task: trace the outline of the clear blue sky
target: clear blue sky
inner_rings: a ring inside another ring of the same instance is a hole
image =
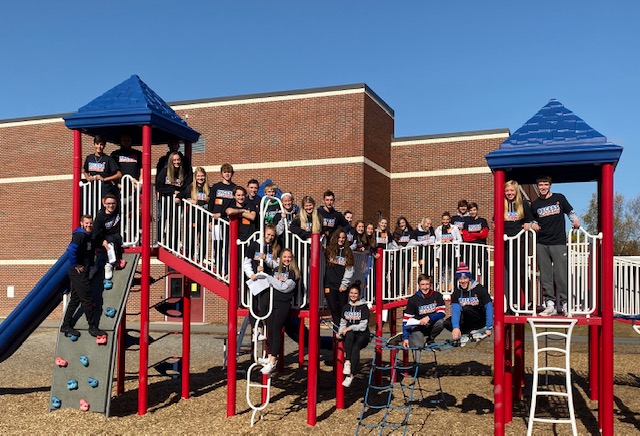
[[[556,98],[611,141],[625,147],[616,175],[616,190],[629,198],[640,193],[634,163],[639,161],[640,124],[639,23],[640,2],[633,0],[606,2],[593,0],[479,1],[279,1],[72,0],[60,2],[26,0],[3,2],[0,53],[0,120],[74,111],[135,73],[167,101],[217,97],[359,83],[366,83],[396,111],[396,137],[499,128],[517,129],[552,98]],[[553,190],[565,193],[578,213],[584,213],[595,184],[555,185]]]

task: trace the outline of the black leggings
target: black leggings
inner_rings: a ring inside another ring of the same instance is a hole
[[[94,309],[94,302],[92,298],[88,271],[84,271],[80,274],[72,267],[68,273],[71,285],[70,299],[64,316],[63,327],[73,327],[73,317],[77,309],[81,305],[90,328],[94,327],[98,327],[98,320],[94,319],[93,313]]]
[[[332,320],[335,325],[336,330],[338,328],[342,314],[341,312],[344,307],[348,301],[348,291],[341,292],[336,289],[329,289],[329,293],[325,293],[325,297],[327,304],[332,316]]]
[[[282,345],[282,340],[281,333],[289,314],[290,308],[278,308],[274,307],[267,321],[267,346],[269,355],[278,356],[278,354]]]
[[[345,335],[344,339],[345,359],[351,361],[351,375],[356,374],[360,359],[360,351],[367,346],[370,341],[370,334],[368,330],[362,331],[353,331],[349,330]]]

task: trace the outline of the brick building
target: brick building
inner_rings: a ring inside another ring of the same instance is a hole
[[[171,104],[174,110],[203,136],[193,149],[192,165],[205,167],[209,174],[209,184],[218,181],[220,164],[230,162],[236,170],[234,181],[245,186],[250,177],[262,181],[269,178],[298,199],[309,193],[320,203],[323,190],[330,189],[336,193],[336,208],[353,210],[355,219],[376,222],[379,216],[388,217],[392,230],[398,215],[405,215],[415,227],[422,216],[431,216],[436,225],[443,210],[454,212],[458,199],[464,198],[478,202],[480,215],[490,218],[492,214],[492,178],[484,157],[510,135],[508,129],[502,129],[400,138],[394,137],[394,111],[365,84],[178,102]],[[6,316],[29,291],[61,254],[70,239],[73,134],[65,126],[61,115],[0,121],[0,141],[3,173],[0,179],[0,215],[3,225],[0,243],[0,317]],[[226,315],[226,302],[205,291],[203,322],[223,322]],[[167,296],[164,265],[156,261],[152,266],[152,275],[156,280],[151,289],[152,302]],[[83,155],[93,153],[91,137],[83,138]],[[167,149],[154,146],[152,160],[154,164]],[[137,294],[132,292],[128,312],[137,312]],[[106,152],[110,153],[118,146],[108,143]],[[152,320],[162,320],[161,315],[152,313]],[[60,308],[51,317],[61,317]]]

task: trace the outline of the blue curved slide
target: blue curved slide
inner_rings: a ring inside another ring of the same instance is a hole
[[[0,325],[0,362],[4,361],[14,353],[34,330],[46,319],[62,300],[63,293],[70,287],[67,273],[69,266],[66,251],[3,322]]]

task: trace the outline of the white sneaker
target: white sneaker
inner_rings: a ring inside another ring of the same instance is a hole
[[[113,273],[113,266],[111,263],[107,263],[106,265],[105,263],[105,279],[110,280],[112,279]]]
[[[351,373],[351,362],[349,361],[345,361],[343,369],[343,374],[346,375],[350,375]]]
[[[568,306],[566,302],[562,303],[562,312],[564,316],[569,316],[568,310]]]
[[[557,311],[555,307],[555,303],[550,300],[546,302],[546,306],[545,308],[539,315],[544,317],[553,316],[557,315]]]
[[[342,383],[343,386],[348,388],[349,387],[350,387],[354,378],[354,376],[352,375],[347,375]]]
[[[258,357],[257,359],[257,363],[264,366],[268,364],[269,362],[269,358],[267,357]]]
[[[273,362],[275,363],[268,362],[266,365],[265,364],[261,370],[261,373],[265,375],[268,375],[272,373],[275,368],[277,364],[277,361]]]
[[[266,337],[263,332],[261,327],[258,327],[260,328],[254,329],[252,338],[254,342],[257,341],[262,341],[266,340]]]

